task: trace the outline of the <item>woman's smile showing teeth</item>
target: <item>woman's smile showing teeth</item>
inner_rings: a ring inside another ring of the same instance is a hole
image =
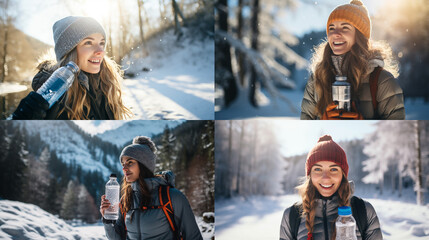
[[[334,186],[334,184],[328,185],[320,184],[321,187],[326,188],[330,188]]]

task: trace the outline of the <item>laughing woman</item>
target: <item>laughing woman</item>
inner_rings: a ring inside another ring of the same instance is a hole
[[[167,174],[169,177],[162,177],[154,175],[156,152],[155,144],[147,137],[136,137],[131,145],[124,148],[120,157],[120,161],[123,168],[124,179],[122,180],[119,218],[114,224],[103,218],[104,227],[108,239],[133,239],[168,240],[176,239],[195,240],[202,240],[201,234],[196,222],[195,217],[187,199],[180,191],[174,188],[174,176]],[[173,216],[171,218],[167,217],[167,213],[156,207],[162,205],[161,188],[164,186],[170,186],[168,199],[171,199]],[[105,211],[110,205],[109,201],[103,195],[101,199],[100,213],[104,216]],[[173,231],[173,226],[178,231]]]
[[[286,209],[282,219],[280,231],[280,240],[331,240],[335,239],[335,221],[338,216],[338,207],[351,205],[357,223],[356,234],[358,240],[378,240],[382,239],[382,233],[377,215],[372,205],[368,202],[356,197],[351,197],[352,191],[347,179],[348,173],[348,166],[346,154],[342,148],[336,143],[332,139],[329,135],[322,136],[316,145],[308,154],[305,165],[306,173],[306,179],[304,183],[297,187],[303,203],[294,205]],[[362,217],[358,218],[357,213]]]
[[[33,91],[37,91],[55,70],[71,61],[75,62],[78,66],[80,70],[75,76],[75,80],[68,91],[50,109],[47,101],[35,92],[31,92],[28,96],[22,99],[17,109],[13,114],[13,119],[53,119],[72,120],[93,119],[98,120],[102,119],[113,120],[124,119],[132,114],[122,103],[120,82],[122,81],[122,73],[118,65],[111,59],[105,55],[106,37],[103,27],[95,20],[89,17],[80,17],[70,16],[57,21],[53,26],[53,33],[55,45],[55,49],[56,61],[47,60],[41,63],[38,67],[39,71],[34,78],[32,84]]]
[[[393,60],[391,48],[386,44],[370,40],[371,34],[371,21],[367,9],[360,0],[353,0],[348,4],[340,5],[331,12],[327,22],[327,41],[316,47],[311,63],[311,74],[305,89],[301,107],[301,119],[405,119],[403,91],[394,78],[399,75],[397,63]],[[343,112],[335,109],[336,105],[332,98],[332,85],[337,75],[346,77],[351,86],[352,113],[349,112],[342,117]],[[374,79],[374,84],[370,84],[370,79]]]

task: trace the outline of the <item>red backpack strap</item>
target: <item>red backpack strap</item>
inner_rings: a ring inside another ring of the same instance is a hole
[[[378,79],[381,72],[383,68],[379,67],[376,67],[372,73],[370,75],[369,81],[373,107],[376,114],[377,110],[377,101],[376,96],[377,98],[378,83]]]
[[[175,239],[179,240],[183,239],[176,225],[174,217],[174,212],[170,196],[170,186],[161,185],[159,188],[159,200],[162,207],[162,209],[170,225],[170,227],[174,234],[175,238]]]

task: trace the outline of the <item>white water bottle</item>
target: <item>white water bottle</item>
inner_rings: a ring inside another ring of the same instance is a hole
[[[357,240],[356,231],[356,222],[352,215],[352,213],[351,208],[347,206],[343,206],[338,208],[338,212],[339,216],[337,218],[335,223],[336,229],[336,240]]]
[[[117,220],[119,216],[118,210],[119,206],[119,192],[120,186],[116,179],[117,179],[116,174],[111,173],[113,174],[110,175],[110,180],[106,183],[105,192],[106,199],[109,200],[110,204],[109,208],[106,209],[104,214],[104,218],[108,220]]]
[[[336,109],[345,110],[350,112],[351,110],[351,93],[350,95],[351,90],[351,86],[349,82],[347,82],[347,77],[345,76],[336,76],[335,79],[336,81],[333,83],[332,88],[332,95],[333,101],[339,102],[338,103],[338,105]]]
[[[61,67],[54,71],[47,81],[37,90],[37,93],[41,95],[49,104],[50,109],[54,103],[67,91],[73,82],[75,74],[79,71],[79,68],[74,62],[70,61],[66,66]]]

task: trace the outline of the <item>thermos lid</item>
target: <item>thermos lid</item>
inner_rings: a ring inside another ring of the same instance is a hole
[[[68,66],[70,67],[72,72],[75,73],[77,73],[79,70],[79,66],[78,68],[77,64],[72,61],[71,61],[67,63],[67,67]]]
[[[347,77],[345,76],[337,76],[334,78],[338,81],[346,81],[347,79]]]
[[[109,176],[112,177],[117,178],[117,175],[113,173]]]
[[[341,206],[343,207],[339,207],[338,210],[338,214],[342,216],[344,216],[351,215],[352,213],[351,208],[348,206]]]

